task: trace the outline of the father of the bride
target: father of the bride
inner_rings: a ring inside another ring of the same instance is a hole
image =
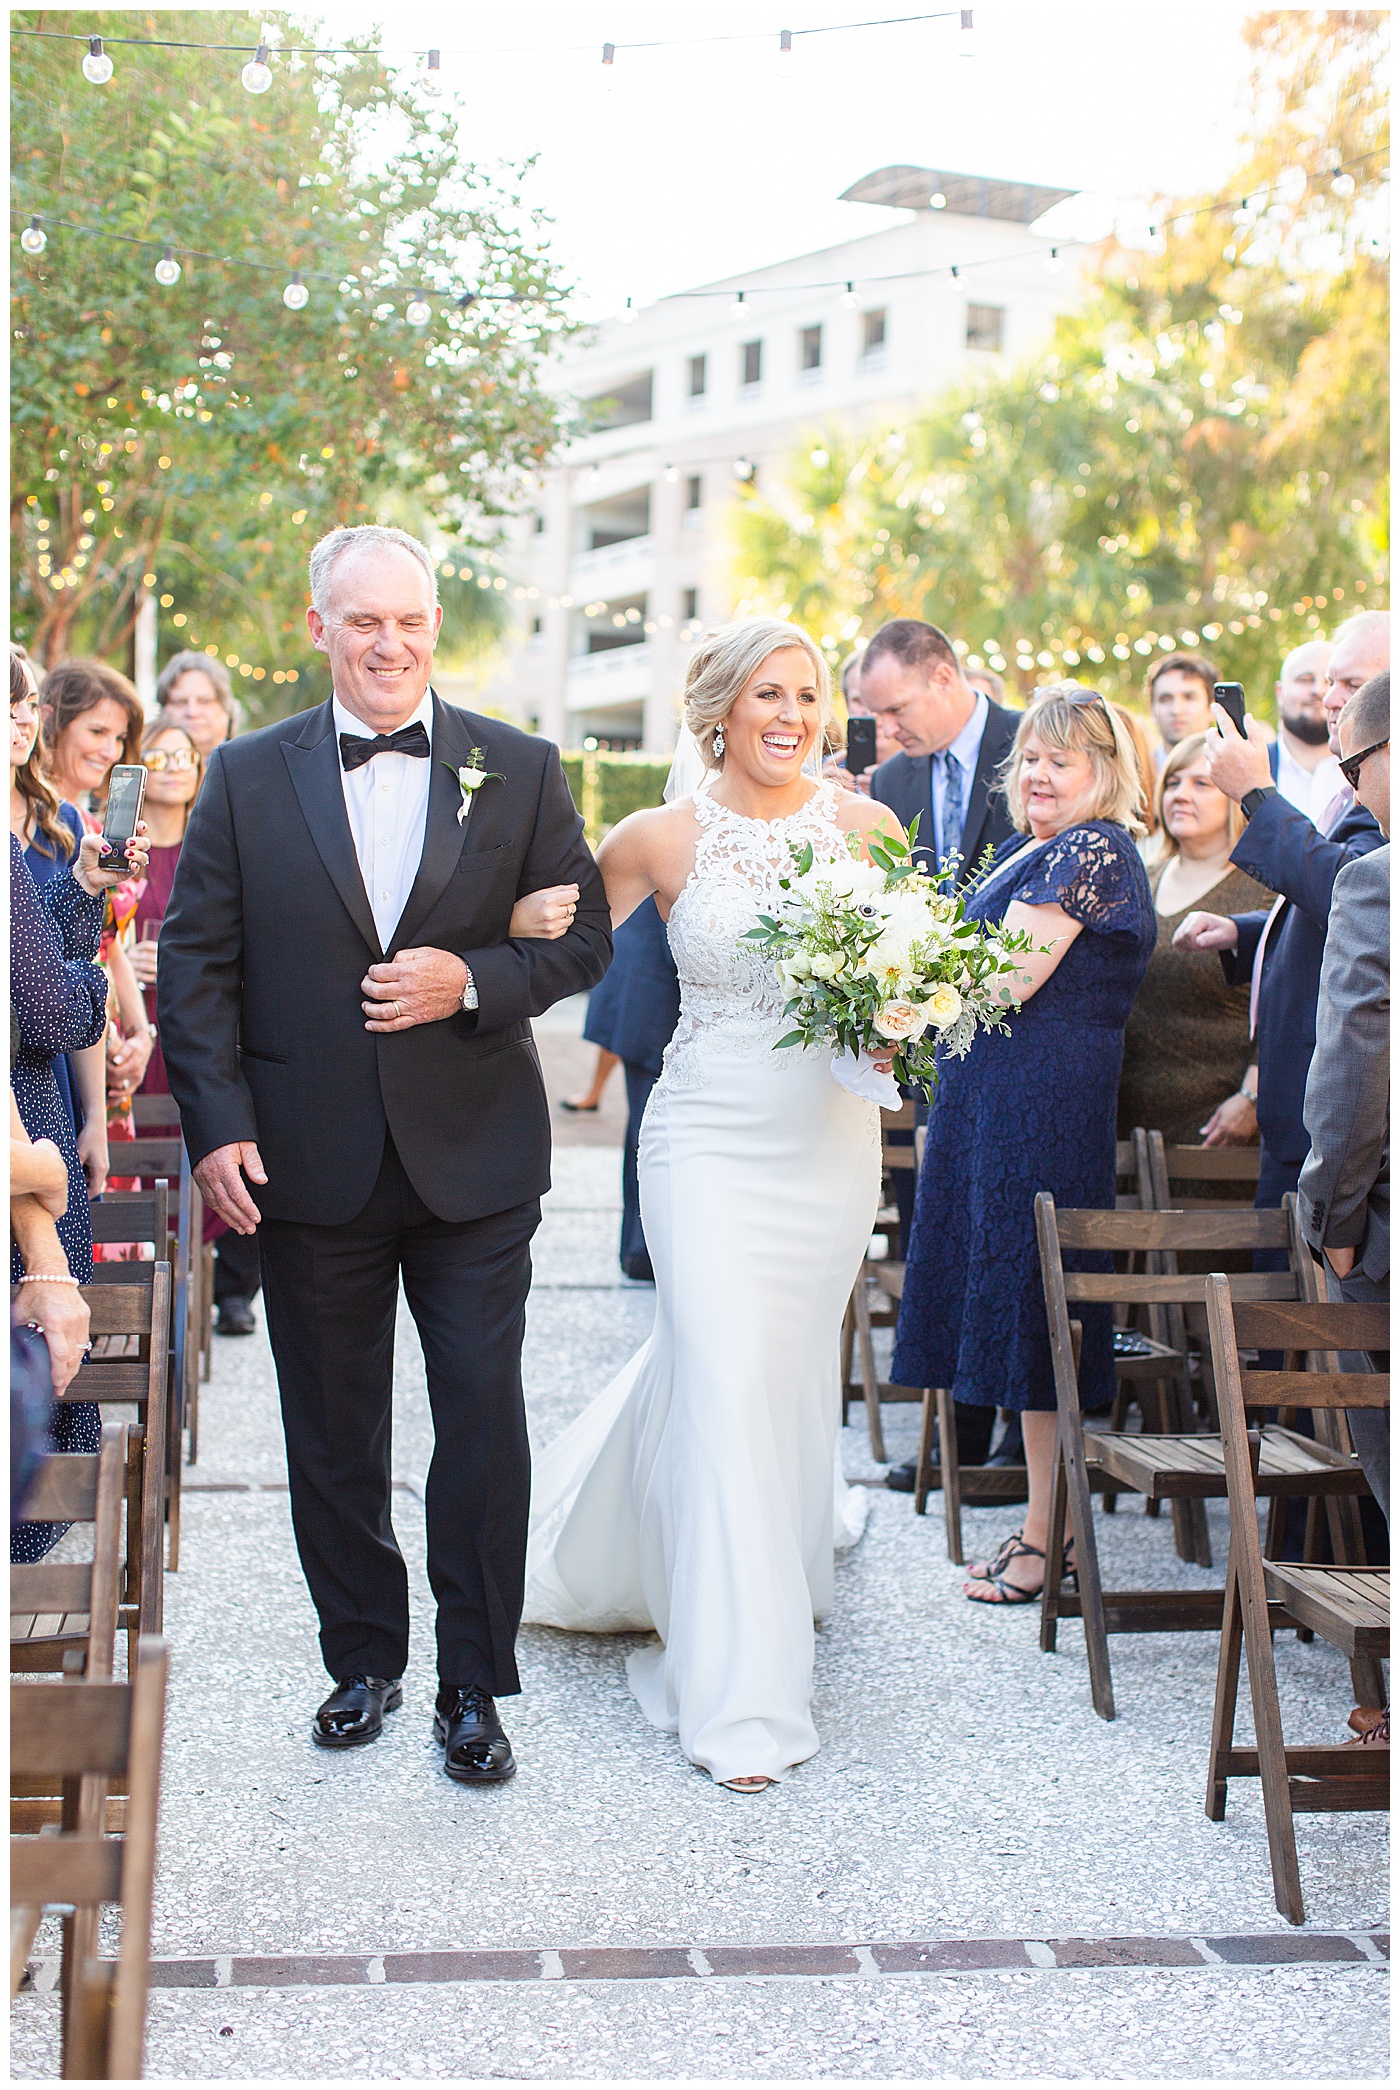
[[[407,1574],[390,1521],[390,1424],[394,1328],[400,1277],[423,1345],[436,1443],[426,1485],[427,1572],[438,1607],[437,1732],[448,1774],[463,1783],[499,1783],[516,1767],[493,1700],[520,1690],[513,1648],[522,1604],[530,1473],[519,1368],[532,1239],[549,1173],[549,1114],[528,1018],[600,980],[611,952],[607,903],[552,743],[441,702],[429,685],[441,614],[430,554],[404,531],[369,526],[332,532],[311,552],[310,636],[329,661],[333,694],[322,706],[216,748],[190,821],[159,949],[159,1018],[165,1057],[196,1176],[206,1201],[239,1234],[259,1228],[267,1322],[278,1373],[297,1548],[319,1616],[322,1657],[337,1687],[316,1714],[313,1739],[330,1748],[372,1742],[401,1698],[409,1625]],[[559,940],[510,938],[516,898],[554,885],[578,886],[576,915]]]

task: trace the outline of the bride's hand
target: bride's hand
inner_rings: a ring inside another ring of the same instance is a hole
[[[512,909],[508,931],[509,937],[559,940],[572,927],[580,889],[575,883],[543,889],[519,898]]]
[[[890,1073],[897,1047],[891,1045],[878,1051],[868,1050],[868,1057],[875,1068],[882,1073]]]

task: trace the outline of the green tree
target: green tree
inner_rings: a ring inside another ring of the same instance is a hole
[[[909,425],[858,442],[824,431],[794,459],[786,486],[737,510],[736,570],[746,607],[787,607],[834,652],[893,615],[920,615],[954,630],[970,651],[1029,689],[1050,674],[1082,674],[1126,694],[1141,680],[1148,655],[1206,643],[1226,672],[1260,688],[1285,649],[1377,597],[1387,574],[1388,302],[1382,215],[1388,140],[1383,82],[1384,17],[1374,12],[1276,12],[1251,20],[1253,129],[1227,193],[1161,203],[1155,231],[1137,251],[1111,243],[1100,256],[1084,307],[1061,321],[1048,348],[1021,365],[959,384]]]
[[[367,520],[413,520],[444,552],[451,646],[463,656],[501,625],[500,591],[479,589],[496,515],[512,505],[557,438],[557,408],[541,382],[541,361],[566,329],[560,281],[539,216],[522,203],[516,174],[486,174],[467,159],[455,118],[365,50],[338,57],[276,56],[272,91],[255,98],[238,81],[243,52],[112,46],[114,79],[93,87],[80,74],[81,43],[14,36],[12,131],[14,234],[38,214],[48,241],[38,257],[13,249],[12,626],[47,663],[81,650],[124,658],[143,586],[160,594],[162,639],[236,655],[253,711],[267,718],[297,707],[316,662],[303,626],[306,551],[327,527]],[[220,13],[57,15],[15,14],[11,26],[254,45],[266,18]],[[176,247],[181,278],[164,288],[152,276],[164,241]],[[304,310],[287,309],[281,292],[298,271],[311,294]],[[418,291],[431,309],[427,325],[409,325],[405,308]],[[308,41],[291,18],[277,17],[284,44]]]

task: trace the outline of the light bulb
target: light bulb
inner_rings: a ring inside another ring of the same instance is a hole
[[[796,76],[794,57],[793,32],[787,29],[780,31],[777,61],[774,67],[774,78],[778,83],[791,82]]]
[[[730,309],[730,317],[737,319],[747,318],[747,309],[744,292],[740,290],[736,295],[734,302]]]
[[[601,62],[602,70],[598,80],[602,91],[611,92],[615,84],[615,45],[604,42]]]
[[[419,291],[409,302],[405,310],[405,318],[408,325],[418,328],[427,325],[433,317],[431,306]]]
[[[632,325],[638,316],[633,306],[632,300],[630,296],[626,300],[623,309],[618,316],[619,323],[623,325]]]
[[[975,48],[972,9],[962,9],[960,13],[959,55],[964,58],[975,57]]]
[[[679,472],[676,466],[668,465],[665,469],[663,475],[666,483],[671,484],[677,483],[679,478]]]
[[[20,237],[20,244],[26,253],[36,256],[44,251],[47,245],[47,236],[43,230],[37,215],[31,219],[30,225],[23,230]]]
[[[1057,248],[1052,247],[1046,260],[1045,267],[1047,273],[1053,275],[1062,274],[1063,264]]]
[[[947,208],[947,199],[945,194],[939,190],[931,194],[929,200],[929,208],[937,210],[941,210]]]
[[[106,84],[113,76],[113,62],[104,50],[102,37],[92,35],[89,39],[89,49],[82,61],[82,73],[91,84],[98,85]]]
[[[839,302],[843,308],[851,310],[858,309],[860,301],[854,290],[853,283],[848,280]]]
[[[241,78],[242,84],[247,91],[253,94],[267,93],[272,84],[272,73],[268,63],[269,47],[264,44],[258,44],[254,58],[242,67]]]
[[[443,90],[440,50],[431,48],[427,53],[426,70],[421,84],[424,92],[435,97],[440,95]]]
[[[751,461],[744,457],[740,457],[734,461],[732,469],[735,479],[742,482],[750,481],[754,474],[754,467]]]
[[[182,272],[180,263],[174,258],[173,247],[166,245],[161,260],[156,264],[153,272],[156,281],[164,287],[171,287],[179,281]]]
[[[292,311],[299,311],[305,308],[309,300],[309,291],[303,282],[300,273],[294,273],[282,294],[282,300],[286,308]]]
[[[1331,184],[1333,193],[1342,200],[1348,198],[1354,193],[1356,185],[1354,179],[1350,174],[1339,168],[1335,173]]]

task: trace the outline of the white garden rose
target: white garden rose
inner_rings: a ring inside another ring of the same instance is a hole
[[[823,980],[832,980],[844,969],[845,961],[843,954],[839,952],[817,952],[811,955],[810,970],[813,977]]]
[[[929,1022],[937,1029],[945,1029],[956,1023],[963,1011],[963,998],[954,986],[944,983],[937,986],[923,1003],[923,1010]]]
[[[874,1027],[881,1036],[892,1041],[911,1042],[921,1036],[928,1026],[927,1010],[907,1000],[891,1000],[883,1004],[875,1013],[873,1019]]]

